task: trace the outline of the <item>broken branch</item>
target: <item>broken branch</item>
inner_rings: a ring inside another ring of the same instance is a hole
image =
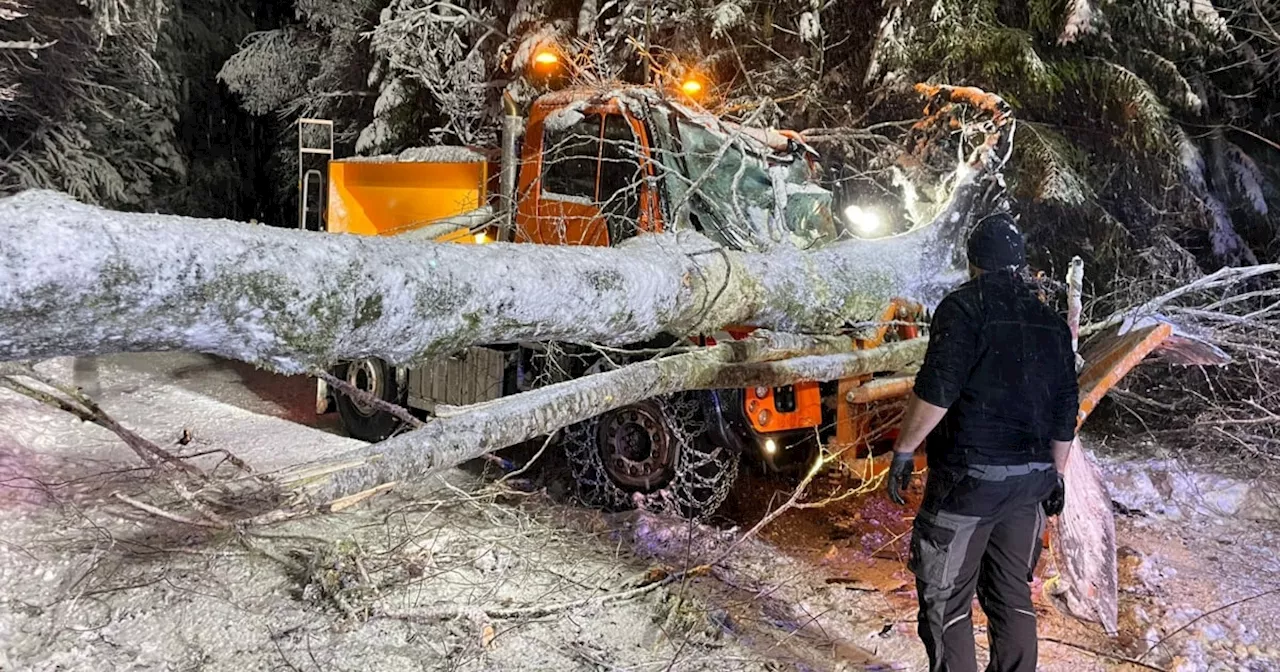
[[[331,501],[387,483],[411,478],[421,479],[458,464],[639,401],[686,390],[784,384],[797,380],[831,380],[864,373],[901,370],[921,360],[928,340],[920,338],[863,351],[839,352],[853,347],[848,338],[782,338],[766,336],[721,344],[702,350],[644,362],[498,399],[429,423],[418,429],[342,455],[334,464],[308,467],[277,475],[276,482],[312,503]],[[819,354],[774,362],[760,361],[811,351]]]

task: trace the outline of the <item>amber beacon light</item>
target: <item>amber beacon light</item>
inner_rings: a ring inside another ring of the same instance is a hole
[[[540,49],[534,56],[533,61],[536,66],[543,69],[550,69],[556,67],[560,61],[560,57],[553,51],[549,49]]]

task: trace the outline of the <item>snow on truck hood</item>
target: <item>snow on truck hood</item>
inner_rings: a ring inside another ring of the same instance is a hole
[[[460,146],[442,146],[411,147],[397,154],[393,154],[370,156],[357,156],[347,157],[338,161],[361,163],[386,163],[409,162],[442,163],[473,163],[486,161],[487,157],[474,149]]]

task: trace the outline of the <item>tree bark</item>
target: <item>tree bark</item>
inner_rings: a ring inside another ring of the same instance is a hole
[[[960,234],[971,185],[966,185],[943,222],[895,238],[841,243],[812,252],[784,248],[768,253],[734,253],[692,232],[641,236],[617,248],[556,247],[512,244],[458,245],[253,227],[230,222],[114,212],[84,205],[52,192],[26,192],[0,201],[0,361],[127,352],[180,350],[202,352],[253,363],[283,373],[302,373],[342,361],[375,355],[398,365],[414,365],[473,345],[533,341],[636,343],[666,332],[681,335],[709,332],[731,324],[830,334],[847,322],[873,322],[893,297],[911,297],[928,305],[960,277],[952,244]]]

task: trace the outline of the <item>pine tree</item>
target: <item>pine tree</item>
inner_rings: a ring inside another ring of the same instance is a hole
[[[373,0],[353,4],[298,0],[298,23],[249,38],[221,75],[255,113],[273,112],[285,120],[304,112],[336,119],[343,152],[388,153],[423,144],[491,144],[503,89],[525,103],[540,91],[525,72],[537,48],[554,44],[579,81],[670,84],[693,72],[712,84],[706,106],[731,119],[810,130],[826,156],[831,184],[842,200],[880,202],[903,215],[925,206],[937,178],[955,165],[943,151],[922,159],[904,151],[905,128],[896,122],[916,114],[908,86],[918,81],[973,85],[999,93],[1014,104],[1021,121],[1012,178],[1040,264],[1051,266],[1078,252],[1105,278],[1136,250],[1167,239],[1193,252],[1205,268],[1252,261],[1275,240],[1276,147],[1264,139],[1276,130],[1275,96],[1280,70],[1274,39],[1277,11],[1247,0],[1166,0],[903,1],[840,7],[803,0],[770,3],[745,0],[510,0],[506,2]]]
[[[1274,119],[1257,118],[1257,111],[1274,105],[1278,71],[1260,62],[1252,45],[1260,17],[1239,12],[1253,2],[1219,8],[1206,1],[1062,2],[1046,0],[1019,5],[993,0],[969,3],[943,1],[908,4],[895,20],[894,38],[882,44],[883,82],[897,77],[969,82],[1002,93],[1029,124],[1019,136],[1019,157],[1014,175],[1019,194],[1037,216],[1031,228],[1045,230],[1044,242],[1083,251],[1093,230],[1073,224],[1083,218],[1121,224],[1129,240],[1108,259],[1094,258],[1113,269],[1122,251],[1149,244],[1153,232],[1164,232],[1198,253],[1206,267],[1255,261],[1254,249],[1264,249],[1274,234],[1274,221],[1256,231],[1247,222],[1267,215],[1267,180],[1251,153],[1270,153],[1250,136],[1274,126]],[[1133,209],[1134,201],[1152,204],[1146,213]],[[1241,145],[1212,140],[1225,133]],[[1170,211],[1186,212],[1184,216],[1168,217]]]
[[[177,116],[176,82],[158,62],[161,29],[171,7],[164,1],[93,0],[84,4],[69,0],[4,0],[0,5],[0,116],[7,120],[0,132],[5,155],[0,158],[0,194],[37,186],[57,188],[86,201],[124,207],[146,205],[156,182],[183,176],[187,165],[177,146],[175,132]]]

